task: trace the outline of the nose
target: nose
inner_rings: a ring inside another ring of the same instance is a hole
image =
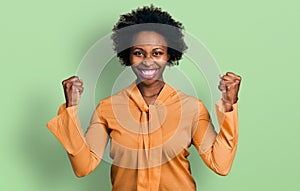
[[[151,56],[148,55],[144,58],[143,63],[145,66],[151,66],[154,62]]]

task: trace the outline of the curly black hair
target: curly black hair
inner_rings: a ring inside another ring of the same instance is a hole
[[[126,66],[130,66],[130,62],[129,59],[132,40],[134,36],[139,32],[144,31],[153,31],[158,33],[162,35],[165,39],[169,48],[167,49],[169,56],[168,65],[178,65],[178,61],[182,58],[183,53],[187,48],[183,38],[182,30],[184,29],[183,25],[179,22],[174,20],[168,12],[163,11],[159,8],[149,5],[151,6],[145,6],[131,11],[131,13],[121,15],[119,20],[113,28],[113,32],[111,37],[113,41],[114,49],[121,63]]]

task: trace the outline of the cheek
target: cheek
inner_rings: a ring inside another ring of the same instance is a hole
[[[163,65],[167,64],[168,60],[168,57],[167,56],[163,57],[162,57],[159,59],[155,61],[161,65]]]
[[[168,56],[170,55],[166,53],[164,54],[160,57],[161,62],[162,61],[167,62],[168,61],[170,56]],[[165,52],[167,52],[166,49]]]
[[[142,62],[142,59],[138,57],[130,56],[130,59],[129,60],[131,65],[138,64]]]

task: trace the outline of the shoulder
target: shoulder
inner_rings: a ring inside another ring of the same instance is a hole
[[[174,93],[170,96],[169,100],[177,100],[174,102],[179,102],[182,108],[186,111],[188,111],[194,113],[199,113],[199,111],[207,111],[207,110],[202,100],[199,98],[192,96],[189,95],[185,93],[178,89],[171,87],[173,86],[167,85],[171,88],[172,88]],[[172,101],[171,101],[172,102],[171,104],[175,103]]]
[[[205,106],[202,100],[199,98],[192,96],[188,95],[180,90],[179,91],[178,89],[176,94],[182,103],[182,104],[186,104],[190,105],[192,104],[198,107],[205,107]]]
[[[113,95],[101,100],[98,104],[97,108],[95,109],[99,111],[110,110],[112,109],[112,105],[123,105],[128,102],[129,95],[129,91],[131,87],[132,89],[132,85],[129,86],[123,89],[119,92]]]

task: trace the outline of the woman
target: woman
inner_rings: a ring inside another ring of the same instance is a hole
[[[101,161],[108,139],[111,139],[110,150],[110,155],[113,160],[111,170],[112,190],[164,191],[175,190],[196,190],[195,182],[191,175],[188,157],[189,153],[188,149],[192,143],[198,151],[205,164],[215,172],[221,175],[228,175],[235,155],[237,144],[237,107],[238,93],[241,77],[230,72],[220,76],[220,84],[218,88],[222,91],[222,98],[216,109],[220,127],[220,133],[215,132],[207,110],[201,101],[185,94],[164,82],[163,73],[166,66],[177,64],[186,48],[183,38],[181,23],[174,21],[170,15],[158,8],[151,6],[141,8],[122,16],[114,28],[113,39],[116,52],[122,64],[131,67],[137,78],[132,84],[115,95],[101,101],[95,111],[85,136],[82,133],[77,113],[80,96],[83,91],[83,82],[76,75],[62,82],[64,90],[66,101],[59,109],[58,116],[48,122],[47,126],[66,149],[74,171],[78,177],[84,176],[94,170]]]

